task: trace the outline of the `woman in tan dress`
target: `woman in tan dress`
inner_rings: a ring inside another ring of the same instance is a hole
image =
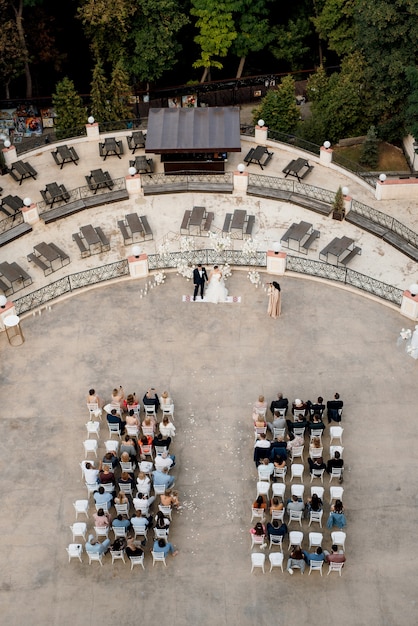
[[[281,312],[281,289],[279,283],[275,282],[268,283],[268,294],[269,298],[268,307],[268,315],[273,318],[279,317]]]

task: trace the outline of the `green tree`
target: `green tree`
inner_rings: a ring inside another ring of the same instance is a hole
[[[10,92],[9,85],[12,80],[24,73],[26,59],[25,54],[20,45],[20,39],[17,30],[15,21],[8,5],[7,0],[0,0],[0,19],[2,26],[0,30],[0,77],[1,81],[4,85],[6,98],[10,98]]]
[[[236,22],[237,35],[231,46],[231,52],[239,57],[240,61],[235,78],[241,78],[247,55],[251,52],[257,52],[263,50],[274,37],[269,25],[267,4],[266,0],[241,0],[236,15],[237,15]]]
[[[167,71],[173,68],[177,61],[182,47],[178,40],[180,31],[189,21],[188,17],[182,12],[177,0],[142,0],[133,19],[133,26],[129,35],[129,47],[127,47],[125,56],[126,60],[125,70],[129,67],[130,72],[138,77],[140,81],[149,82],[157,81]]]
[[[341,58],[355,51],[355,31],[354,18],[356,6],[356,0],[325,0],[319,11],[318,15],[312,18],[314,24],[317,32],[321,40],[326,41],[329,49],[335,51]]]
[[[361,164],[373,170],[376,170],[378,166],[379,152],[379,142],[376,129],[374,125],[371,125],[367,133],[366,139],[362,146],[360,158],[359,160]]]
[[[131,119],[133,116],[131,108],[129,104],[129,98],[132,92],[132,91],[129,85],[129,74],[125,71],[122,58],[115,66],[112,72],[110,87],[112,115],[115,121]]]
[[[195,42],[200,46],[200,58],[193,63],[193,67],[198,68],[203,67],[203,73],[200,81],[203,82],[210,76],[210,68],[214,67],[222,70],[223,65],[220,59],[226,57],[237,34],[233,17],[234,10],[236,9],[237,5],[235,0],[192,0],[192,6],[190,13],[197,18],[196,27],[199,31],[199,35],[194,38]]]
[[[259,107],[254,112],[254,124],[259,118],[263,119],[270,130],[286,133],[294,133],[300,118],[299,110],[296,104],[295,95],[295,82],[291,76],[287,76],[282,79],[281,83],[275,91],[269,91],[262,100]]]
[[[91,85],[91,104],[90,111],[92,116],[100,123],[106,123],[112,119],[110,104],[109,100],[110,98],[110,92],[109,87],[101,60],[98,59],[94,68]]]
[[[272,32],[274,39],[270,49],[275,58],[281,61],[285,61],[293,71],[303,67],[303,61],[305,54],[309,51],[309,47],[306,43],[307,39],[311,33],[312,27],[309,21],[304,17],[299,16],[294,19],[289,19],[286,25],[277,25],[273,27]]]
[[[78,135],[85,125],[87,118],[86,108],[84,107],[82,99],[76,91],[73,81],[66,77],[56,85],[56,91],[52,98],[53,103],[56,113],[56,133],[58,138],[64,138]]]
[[[418,65],[418,2],[409,0],[357,0],[356,9],[357,45],[367,62],[365,70],[365,77],[372,94],[370,105],[374,123],[379,124],[379,134],[383,139],[396,140],[404,134],[404,115],[409,86],[406,76],[406,67]]]
[[[405,125],[408,132],[413,136],[416,141],[418,141],[418,69],[415,67],[407,67],[405,71],[410,89],[407,99],[407,106],[405,112]]]
[[[339,186],[334,199],[333,206],[333,218],[342,221],[345,215],[345,209],[343,195],[341,186]]]

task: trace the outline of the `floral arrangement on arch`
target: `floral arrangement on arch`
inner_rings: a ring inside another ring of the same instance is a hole
[[[256,270],[250,270],[248,273],[248,277],[251,283],[258,287],[258,286],[260,282],[260,275],[258,271]]]
[[[166,240],[159,245],[157,249],[157,254],[163,257],[165,257],[169,254],[169,250],[170,242],[167,240]]]
[[[242,250],[242,251],[244,255],[255,256],[257,252],[258,245],[258,241],[255,239],[250,238],[246,240],[245,241],[243,245]]]
[[[186,278],[188,281],[192,279],[193,275],[193,269],[187,261],[182,259],[178,265],[177,266],[177,273],[182,276]]]
[[[154,280],[156,285],[160,285],[164,283],[166,278],[165,274],[162,271],[157,273],[154,276]]]
[[[194,237],[182,236],[180,238],[180,251],[183,252],[187,252],[194,251],[195,247]]]
[[[209,237],[216,252],[219,253],[231,247],[231,239],[229,235],[223,236],[215,232],[209,231]]]
[[[232,271],[230,265],[226,263],[220,268],[222,273],[222,275],[225,281],[232,275]]]

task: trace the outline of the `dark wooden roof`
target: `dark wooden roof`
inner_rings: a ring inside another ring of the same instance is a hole
[[[237,152],[241,150],[240,133],[240,112],[238,107],[212,107],[196,108],[155,108],[149,110],[145,152],[158,154],[173,153],[211,152]]]

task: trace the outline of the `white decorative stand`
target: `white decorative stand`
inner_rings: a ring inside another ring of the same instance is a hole
[[[98,140],[100,135],[99,128],[99,124],[97,122],[90,124],[86,124],[87,140],[89,141]]]
[[[241,172],[237,170],[233,172],[233,182],[234,192],[238,192],[246,194],[248,185],[248,172]]]
[[[15,146],[12,145],[11,147],[5,148],[2,149],[3,155],[4,155],[5,163],[7,167],[11,166],[13,162],[17,161],[17,155]]]
[[[268,127],[263,125],[263,126],[256,125],[255,128],[255,143],[266,146],[267,142],[268,132]]]
[[[284,252],[277,252],[277,253],[272,250],[267,250],[267,273],[270,274],[280,275],[284,275],[286,271],[286,258],[287,254]]]
[[[4,324],[9,344],[15,346],[23,344],[25,340],[20,324],[20,318],[16,315],[8,315],[4,320]]]
[[[143,278],[149,276],[148,258],[147,254],[143,253],[137,257],[135,256],[129,256],[128,259],[129,271],[132,278]]]
[[[31,203],[30,206],[23,206],[21,210],[22,212],[24,222],[29,224],[31,225],[36,223],[40,220],[38,211],[38,207],[36,203]]]
[[[332,161],[333,157],[333,149],[331,148],[326,148],[323,146],[321,146],[320,151],[320,164],[325,166],[329,165]]]
[[[16,316],[15,306],[14,306],[13,302],[9,301],[7,301],[4,307],[0,307],[0,331],[5,331],[5,328],[4,321],[7,317],[11,315]]]
[[[405,290],[402,297],[401,308],[401,314],[410,319],[418,322],[418,295],[412,295],[409,290]]]
[[[132,176],[130,175],[129,175],[125,177],[126,183],[126,188],[129,195],[130,196],[132,195],[141,193],[142,189],[141,181],[141,177],[140,174],[136,174]]]

